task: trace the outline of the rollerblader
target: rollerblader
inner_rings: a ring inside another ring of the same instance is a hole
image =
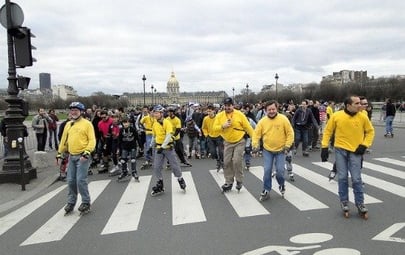
[[[265,104],[266,113],[267,115],[258,122],[254,132],[252,141],[253,149],[256,153],[259,149],[259,141],[263,139],[263,155],[264,165],[263,188],[262,194],[266,197],[272,188],[272,173],[273,165],[275,165],[276,174],[275,177],[280,188],[280,192],[284,195],[285,189],[285,179],[284,179],[286,159],[286,154],[290,153],[290,149],[294,141],[294,131],[290,122],[286,116],[278,113],[278,103],[275,101],[271,101]]]
[[[71,119],[66,125],[63,132],[61,141],[58,148],[58,153],[56,158],[58,166],[62,157],[63,153],[69,153],[69,162],[67,172],[68,195],[67,204],[65,208],[65,213],[70,213],[77,201],[78,192],[80,192],[82,203],[89,206],[79,208],[85,210],[90,208],[90,195],[88,189],[88,184],[87,180],[89,167],[91,162],[91,152],[95,149],[96,141],[93,127],[91,122],[82,117],[82,113],[86,110],[83,104],[79,102],[72,102],[69,107],[70,111],[69,112]]]
[[[98,171],[98,173],[107,173],[109,169],[109,163],[111,151],[111,138],[110,140],[111,133],[109,132],[110,126],[111,125],[113,120],[108,115],[107,111],[103,110],[100,114],[101,119],[98,124],[98,128],[100,136],[99,144],[101,153],[102,155],[102,162]]]
[[[224,173],[225,181],[224,190],[231,189],[235,180],[241,184],[243,183],[243,155],[246,142],[244,138],[246,132],[251,138],[254,132],[246,116],[241,111],[234,109],[233,99],[229,97],[224,99],[224,110],[216,115],[213,126],[213,130],[220,133],[224,141]]]
[[[223,167],[224,157],[224,149],[223,140],[220,135],[220,131],[214,129],[213,126],[215,120],[216,114],[216,108],[212,105],[207,106],[207,116],[205,116],[203,120],[202,127],[203,134],[206,138],[210,157],[216,160],[216,169],[218,173]]]
[[[185,191],[186,184],[182,176],[181,168],[174,151],[173,146],[173,128],[169,120],[164,118],[164,108],[159,105],[154,107],[153,115],[155,119],[154,123],[152,127],[153,138],[152,143],[154,145],[156,153],[154,155],[154,162],[153,167],[155,176],[157,180],[157,183],[152,189],[151,195],[154,196],[158,195],[164,192],[162,169],[166,161],[167,160],[174,175],[178,180],[181,189]]]
[[[394,137],[393,130],[393,121],[395,117],[396,112],[396,108],[394,103],[392,103],[392,101],[390,98],[386,100],[386,110],[385,125],[385,129],[386,133],[385,133],[384,137],[392,138]]]
[[[137,132],[135,128],[130,126],[129,118],[124,117],[122,120],[122,128],[119,135],[118,140],[120,155],[121,174],[118,178],[118,180],[122,180],[132,175],[134,177],[135,181],[139,181],[139,177],[137,173],[136,164],[137,140]],[[128,170],[129,166],[128,162],[130,162],[131,170],[131,175],[130,175]]]
[[[329,154],[328,145],[333,133],[334,135],[334,143],[336,168],[340,170],[337,172],[338,178],[338,192],[341,203],[349,201],[349,181],[348,174],[350,171],[355,204],[357,208],[362,208],[363,213],[365,212],[364,208],[364,195],[361,175],[362,159],[367,148],[371,146],[375,134],[374,129],[368,117],[364,114],[360,113],[361,107],[359,96],[350,96],[344,100],[344,109],[333,114],[329,120],[323,133],[321,155],[322,162],[327,162]],[[357,123],[355,129],[353,123]]]

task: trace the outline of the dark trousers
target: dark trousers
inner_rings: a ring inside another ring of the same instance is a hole
[[[45,147],[47,139],[47,130],[45,130],[44,133],[36,133],[37,143],[37,151],[45,151]]]

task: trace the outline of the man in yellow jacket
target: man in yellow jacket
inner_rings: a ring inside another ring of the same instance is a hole
[[[216,130],[213,129],[213,125],[216,117],[216,114],[214,106],[210,105],[207,107],[207,111],[208,115],[204,117],[202,125],[203,136],[204,135],[207,139],[210,156],[217,161],[216,166],[218,172],[223,166],[223,162],[224,152],[223,139],[220,134],[220,131]]]
[[[245,148],[245,141],[244,137],[246,133],[251,137],[253,136],[253,130],[246,116],[241,111],[234,109],[233,99],[229,97],[224,99],[224,111],[217,114],[213,126],[213,131],[219,131],[224,141],[224,171],[225,183],[222,187],[224,192],[231,190],[235,179],[236,179],[236,188],[238,191],[242,188],[243,180],[243,155]]]
[[[285,154],[288,152],[294,141],[294,131],[288,118],[284,115],[278,113],[278,103],[275,101],[271,101],[265,104],[266,116],[264,117],[257,123],[253,136],[252,143],[253,151],[259,151],[259,140],[263,139],[263,153],[264,167],[263,186],[263,190],[258,200],[263,201],[269,198],[269,193],[272,188],[272,179],[271,175],[274,161],[276,169],[276,179],[279,185],[280,192],[284,195],[285,189],[284,169],[285,163]]]
[[[333,133],[335,137],[334,145],[335,149],[335,158],[338,177],[338,191],[342,209],[347,217],[348,215],[349,207],[348,203],[349,199],[348,188],[348,171],[351,175],[355,203],[360,213],[366,216],[368,210],[364,205],[364,194],[362,184],[361,174],[362,156],[371,145],[375,134],[374,129],[368,117],[364,114],[360,113],[361,109],[360,98],[357,96],[350,96],[344,100],[344,110],[336,112],[332,115],[327,124],[323,135],[322,142],[321,158],[323,162],[328,160],[328,145]]]
[[[92,123],[80,115],[86,110],[83,104],[79,102],[73,102],[69,105],[70,110],[69,114],[71,119],[65,126],[58,149],[57,162],[59,165],[59,160],[62,159],[62,155],[65,151],[69,153],[69,160],[67,172],[67,180],[69,189],[68,194],[68,201],[65,210],[66,214],[72,212],[76,203],[78,192],[81,194],[82,202],[78,209],[82,213],[87,213],[90,209],[90,198],[87,181],[88,171],[91,161],[91,153],[95,148],[96,142],[94,129]]]

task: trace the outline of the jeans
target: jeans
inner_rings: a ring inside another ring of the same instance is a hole
[[[91,161],[91,157],[85,160],[80,160],[81,155],[70,155],[69,158],[67,173],[67,181],[69,190],[68,193],[68,204],[76,204],[78,191],[82,198],[82,203],[90,203],[90,197],[88,189],[88,184],[87,179],[88,175],[88,171]]]
[[[272,175],[273,162],[275,163],[276,173],[276,179],[278,183],[280,186],[284,186],[285,181],[284,177],[285,167],[284,169],[285,161],[285,155],[283,151],[279,152],[271,152],[265,149],[263,149],[264,168],[263,185],[263,189],[269,192],[272,188],[272,179],[271,175]]]
[[[224,155],[223,156],[224,151],[223,138],[220,136],[214,138],[208,136],[207,139],[209,151],[211,154],[211,158],[215,159],[220,162],[223,163],[223,159]]]
[[[154,156],[154,163],[153,165],[155,176],[158,180],[163,180],[163,178],[162,169],[165,162],[166,161],[170,162],[169,163],[174,176],[178,178],[182,176],[182,172],[177,158],[174,149],[170,148],[171,149],[163,149],[161,153],[155,153]]]
[[[349,201],[348,189],[349,187],[348,178],[348,174],[350,171],[355,202],[356,205],[364,203],[364,196],[362,184],[361,173],[362,155],[355,154],[346,150],[339,148],[335,148],[335,157],[338,179],[338,191],[341,202]]]
[[[300,142],[302,139],[302,150],[304,153],[307,149],[308,143],[308,129],[304,127],[297,127],[294,129],[295,137],[295,147],[296,151]]]
[[[391,135],[393,132],[393,128],[392,124],[394,119],[394,116],[386,116],[385,121],[386,127],[385,125],[386,133],[386,134],[390,133]]]
[[[54,140],[54,145],[55,145],[54,147],[56,151],[58,148],[58,141],[56,131],[56,129],[49,129],[49,133],[48,144],[51,149],[52,147],[52,140]]]
[[[149,153],[148,152],[151,147],[151,143],[152,139],[153,138],[151,134],[146,134],[145,138],[145,142],[144,151],[145,160],[151,162],[152,160],[152,155]]]

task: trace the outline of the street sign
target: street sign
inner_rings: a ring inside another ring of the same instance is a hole
[[[6,4],[1,7],[0,12],[0,21],[1,25],[7,29],[15,28],[21,26],[23,23],[24,19],[24,15],[22,10],[20,6],[14,3],[11,2],[9,3],[10,7],[10,13],[11,15],[10,20],[11,20],[10,24],[8,24],[7,17],[7,6]]]

